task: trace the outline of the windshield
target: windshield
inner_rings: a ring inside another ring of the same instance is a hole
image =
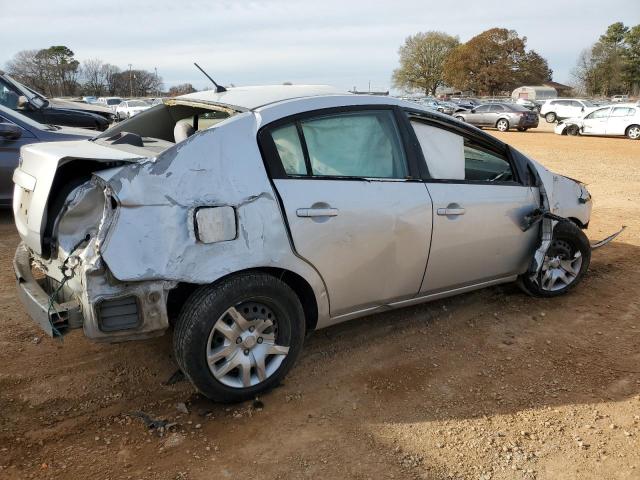
[[[123,101],[120,99],[107,99],[106,103],[108,104],[106,105],[117,105],[121,103]]]
[[[137,100],[133,101],[128,101],[127,103],[128,107],[148,107],[149,105],[145,102]]]
[[[0,84],[5,84],[4,87],[14,91],[19,96],[24,96],[37,108],[42,108],[48,104],[48,100],[42,95],[23,85],[6,74],[0,80]],[[12,108],[17,108],[17,101],[16,103],[16,107],[9,107]]]
[[[587,100],[583,100],[582,103],[587,107],[596,107],[597,105]]]

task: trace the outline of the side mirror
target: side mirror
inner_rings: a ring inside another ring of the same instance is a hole
[[[585,110],[584,105],[581,109],[582,112],[586,111]]]
[[[476,109],[475,108],[471,110],[470,113],[476,113]]]
[[[15,140],[19,139],[22,135],[22,131],[20,127],[14,124],[10,123],[0,123],[0,138],[6,140]]]

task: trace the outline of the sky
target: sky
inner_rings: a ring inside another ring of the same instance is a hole
[[[489,28],[502,27],[513,29],[527,38],[527,47],[535,50],[547,59],[554,72],[553,80],[568,84],[579,53],[594,43],[611,23],[622,21],[627,25],[640,24],[640,0],[539,0],[531,1],[465,0],[450,1],[410,0],[385,1],[337,0],[296,1],[282,0],[230,1],[208,0],[100,0],[0,0],[0,69],[17,51],[67,45],[79,60],[97,58],[125,69],[129,63],[136,69],[158,70],[166,87],[188,82],[200,90],[212,86],[192,64],[197,61],[218,83],[240,85],[277,84],[282,82],[328,84],[344,89],[385,90],[390,87],[392,70],[398,66],[398,49],[406,37],[421,31],[438,30],[457,36],[463,42]]]

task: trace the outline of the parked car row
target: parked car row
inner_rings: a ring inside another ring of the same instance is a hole
[[[10,109],[40,123],[64,126],[86,128],[101,131],[106,130],[115,119],[115,113],[111,110],[102,106],[63,100],[52,100],[15,80],[11,76],[0,70],[0,105]]]

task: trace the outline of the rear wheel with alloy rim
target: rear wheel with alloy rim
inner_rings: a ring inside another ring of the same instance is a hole
[[[497,129],[502,132],[505,132],[509,130],[509,122],[505,119],[501,119],[497,121],[496,127]]]
[[[547,123],[553,123],[555,122],[557,118],[555,113],[551,112],[550,112],[545,115],[545,119]]]
[[[640,139],[640,125],[633,125],[629,127],[628,128],[626,134],[629,139],[636,140]]]
[[[465,118],[463,116],[457,115],[459,116],[455,116],[456,119],[460,121],[465,122]]]
[[[246,273],[229,278],[216,285],[201,287],[187,301],[176,324],[174,335],[174,349],[177,361],[182,370],[200,392],[215,401],[233,402],[251,399],[277,385],[294,363],[302,347],[305,327],[304,313],[299,300],[291,288],[280,280],[269,275],[258,273]]]
[[[568,291],[580,282],[588,268],[591,256],[591,249],[588,239],[582,230],[571,221],[562,221],[556,225],[551,243],[545,255],[540,273],[535,281],[531,279],[528,272],[519,278],[519,284],[526,293],[535,296],[550,297],[560,295]]]

